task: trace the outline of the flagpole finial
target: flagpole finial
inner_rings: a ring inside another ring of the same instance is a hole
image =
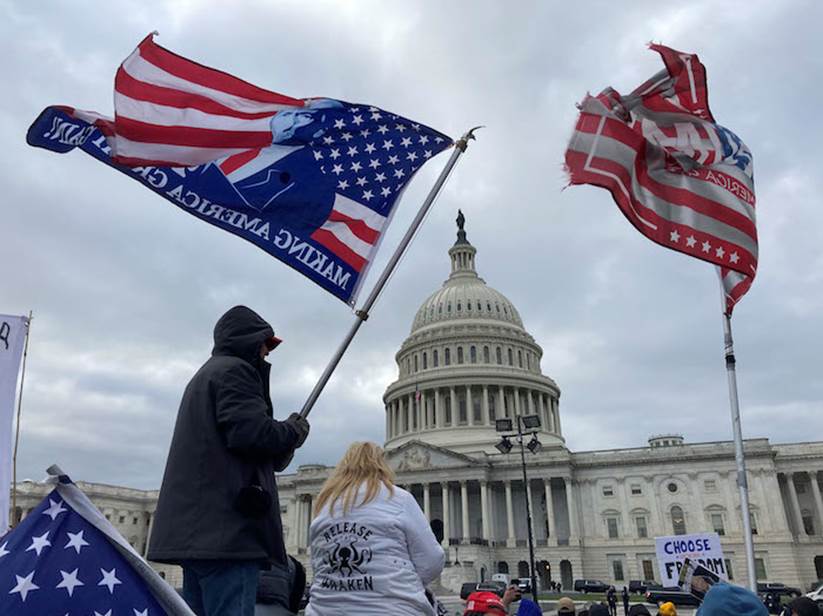
[[[467,148],[469,140],[476,140],[474,133],[477,129],[484,128],[484,126],[480,125],[474,127],[470,129],[456,142],[455,141],[455,146],[463,152],[465,152]]]

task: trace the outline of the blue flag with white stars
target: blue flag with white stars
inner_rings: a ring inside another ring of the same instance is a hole
[[[160,616],[191,613],[170,587],[163,588],[164,583],[136,553],[94,507],[81,491],[63,477],[63,485],[59,485],[16,527],[0,539],[0,614],[20,616],[66,615],[101,616]]]

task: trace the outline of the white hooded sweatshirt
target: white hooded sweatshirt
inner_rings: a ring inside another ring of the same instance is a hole
[[[327,505],[313,520],[310,527],[311,559],[314,576],[306,616],[380,616],[391,615],[426,616],[436,614],[424,596],[424,587],[439,576],[444,566],[445,555],[417,502],[409,492],[395,486],[393,495],[382,485],[375,499],[364,505],[354,507],[347,515],[343,515],[341,501],[337,502],[332,513]],[[356,503],[361,501],[366,486],[361,486]]]

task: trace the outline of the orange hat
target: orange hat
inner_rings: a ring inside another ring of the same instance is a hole
[[[484,591],[480,591],[471,593],[468,598],[466,607],[464,614],[475,612],[497,616],[505,616],[509,613],[501,600],[495,593]]]
[[[659,608],[658,614],[661,616],[677,616],[677,611],[674,603],[670,602],[664,602]]]

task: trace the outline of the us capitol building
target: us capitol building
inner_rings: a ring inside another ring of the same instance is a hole
[[[531,503],[538,582],[559,581],[569,590],[576,578],[599,579],[622,587],[631,579],[659,579],[653,537],[713,530],[720,534],[729,572],[736,583],[747,583],[733,442],[686,443],[681,435],[654,436],[638,448],[572,452],[565,446],[560,415],[560,386],[541,372],[542,349],[526,329],[516,308],[504,295],[486,284],[476,271],[476,250],[460,227],[455,244],[448,251],[452,271],[442,286],[424,300],[413,319],[410,333],[396,354],[399,376],[384,393],[386,453],[401,485],[416,496],[448,558],[440,584],[455,591],[461,582],[488,579],[495,572],[507,572],[513,577],[528,577],[526,499]],[[823,501],[819,482],[823,464],[823,442],[772,445],[766,438],[745,440],[758,579],[806,587],[823,576]],[[321,465],[301,465],[295,473],[278,477],[286,547],[309,567],[308,534],[313,501],[331,469]],[[138,551],[145,549],[158,492],[77,482]],[[501,441],[494,419],[536,414],[540,419],[537,454],[527,452],[528,484],[524,484],[518,446],[504,455],[495,446]],[[24,482],[17,517],[34,507],[48,489],[40,484]],[[158,565],[170,581],[178,583],[179,570]]]

